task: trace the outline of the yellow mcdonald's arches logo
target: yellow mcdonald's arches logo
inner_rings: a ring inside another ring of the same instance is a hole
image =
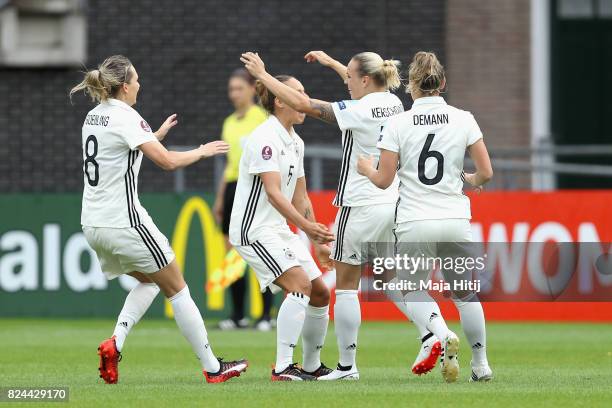
[[[193,196],[186,201],[178,215],[172,236],[171,244],[176,256],[176,261],[181,272],[185,274],[185,268],[187,252],[187,245],[193,218],[196,214],[200,221],[205,261],[205,271],[207,280],[216,268],[222,263],[225,256],[225,247],[223,235],[217,226],[209,205],[201,197]],[[253,273],[250,273],[250,283],[251,315],[255,317],[260,316],[262,312],[262,301],[257,281]],[[224,306],[224,290],[207,293],[206,300],[206,307],[210,310],[222,310]],[[170,318],[174,317],[170,303],[166,298],[165,303],[165,315]]]

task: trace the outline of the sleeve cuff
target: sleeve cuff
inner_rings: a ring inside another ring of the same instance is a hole
[[[399,149],[395,146],[391,146],[383,143],[378,143],[376,147],[379,149],[382,149],[398,153]]]
[[[153,141],[157,141],[157,138],[152,134],[148,134],[148,135],[134,139],[129,145],[130,149],[132,150],[136,148],[145,143],[151,142]]]
[[[258,174],[266,172],[279,172],[280,174],[280,169],[277,167],[269,166],[267,167],[250,167],[248,171],[250,175],[251,174]]]
[[[339,102],[332,102],[331,105],[338,125],[341,130],[345,130],[346,129],[345,125],[340,108],[339,107]]]
[[[483,135],[482,134],[477,137],[473,138],[471,138],[468,142],[468,146],[470,146],[474,144],[480,140],[483,139]]]

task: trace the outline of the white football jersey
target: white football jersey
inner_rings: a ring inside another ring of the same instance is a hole
[[[137,192],[138,184],[138,177],[143,155],[137,147],[144,143],[157,140],[146,121],[134,109],[123,102],[115,99],[110,99],[99,104],[87,114],[82,130],[84,185],[82,204],[81,222],[82,226],[122,228],[135,227],[151,219],[140,203]]]
[[[378,148],[399,153],[399,167],[398,172],[400,183],[399,191],[400,197],[396,217],[396,223],[419,220],[456,218],[463,219],[471,219],[469,198],[463,194],[462,173],[466,149],[483,137],[482,133],[472,114],[448,105],[442,97],[423,97],[416,100],[410,110],[395,117],[387,122],[378,142]]]
[[[289,231],[286,219],[270,204],[259,173],[268,172],[279,172],[281,179],[281,191],[288,200],[292,201],[297,179],[305,176],[303,163],[304,151],[304,143],[294,130],[289,134],[273,114],[268,119],[256,128],[247,139],[240,161],[239,173],[230,222],[229,236],[232,245],[239,246],[249,245],[256,240],[263,234],[280,230]]]
[[[342,132],[343,154],[337,193],[333,203],[338,207],[346,206],[350,207],[370,205],[385,203],[396,203],[398,196],[398,182],[396,178],[391,186],[384,190],[377,188],[368,179],[357,172],[357,161],[360,155],[372,155],[377,163],[381,152],[376,147],[383,126],[389,118],[404,111],[401,100],[395,95],[389,92],[376,92],[366,95],[358,100],[349,100],[331,103],[333,108],[337,122]]]

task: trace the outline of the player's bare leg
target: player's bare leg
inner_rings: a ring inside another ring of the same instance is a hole
[[[191,345],[201,364],[207,382],[212,383],[224,382],[233,377],[237,377],[248,368],[248,363],[245,359],[227,362],[215,357],[208,340],[205,325],[199,310],[190,295],[189,290],[175,260],[171,263],[159,271],[148,276],[160,287],[164,295],[171,301],[175,319],[180,331]]]
[[[339,352],[339,360],[337,368],[327,375],[318,378],[321,380],[336,380],[340,379],[353,380],[359,380],[359,373],[356,364],[356,354],[358,333],[361,322],[361,314],[360,305],[358,297],[358,290],[361,274],[361,266],[336,261],[336,291],[335,289],[336,299],[334,313],[335,328]]]
[[[125,340],[133,326],[136,325],[149,308],[152,302],[159,292],[158,286],[149,279],[147,275],[140,272],[133,272],[129,274],[140,282],[130,291],[127,296],[123,307],[119,315],[112,337],[102,342],[98,348],[98,353],[100,357],[100,362],[99,366],[100,376],[106,383],[113,384],[118,382],[119,377],[118,364],[121,359],[121,353]]]

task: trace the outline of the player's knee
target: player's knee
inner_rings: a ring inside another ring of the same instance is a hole
[[[319,284],[315,285],[312,285],[312,288],[310,298],[310,304],[317,307],[321,307],[329,305],[330,299],[330,293],[328,288],[323,284]]]
[[[307,280],[302,281],[299,283],[299,287],[297,291],[306,295],[310,297],[312,293],[312,286],[311,282],[306,279]]]
[[[454,291],[452,294],[452,299],[455,304],[459,307],[463,306],[465,303],[473,301],[478,301],[476,292],[471,291]]]
[[[305,277],[303,279],[301,278],[294,280],[287,288],[288,292],[292,292],[299,293],[303,294],[309,297],[311,296],[312,288],[311,282]]]

